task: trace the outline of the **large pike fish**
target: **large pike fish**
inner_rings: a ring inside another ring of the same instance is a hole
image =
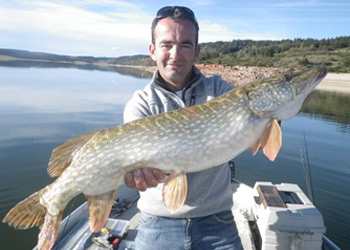
[[[172,173],[165,181],[163,187],[163,201],[170,211],[175,212],[184,204],[187,193],[187,181],[185,173],[204,170],[221,164],[235,157],[251,146],[254,154],[261,148],[270,160],[274,160],[281,145],[281,132],[277,120],[287,120],[297,114],[307,96],[326,75],[326,68],[318,65],[304,71],[294,74],[277,76],[252,83],[244,87],[238,88],[208,102],[198,105],[142,119],[119,126],[86,134],[72,139],[54,149],[47,169],[51,176],[59,176],[54,182],[16,205],[5,217],[2,221],[16,228],[24,229],[36,226],[41,228],[38,243],[39,250],[48,250],[52,248],[58,233],[63,211],[70,200],[81,192],[87,197],[90,216],[90,229],[97,233],[106,223],[116,191],[124,182],[124,176],[128,171],[145,167],[157,168]]]

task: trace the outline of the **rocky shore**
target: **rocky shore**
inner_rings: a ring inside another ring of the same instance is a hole
[[[205,75],[209,76],[215,74],[221,75],[223,79],[229,82],[235,86],[240,86],[246,84],[255,80],[259,80],[265,78],[275,75],[282,74],[295,71],[292,69],[279,68],[261,67],[252,67],[236,66],[214,65],[202,65],[198,64],[200,65],[196,65]],[[350,73],[328,73],[326,77],[316,88],[316,89],[320,90],[350,94]]]
[[[256,80],[260,80],[275,75],[279,74],[283,74],[295,71],[294,69],[264,67],[231,66],[221,65],[212,65],[198,64],[196,65],[204,75],[209,76],[216,74],[221,76],[225,80],[229,82],[235,86],[241,86],[248,83]],[[316,89],[320,90],[350,94],[350,73],[328,73],[326,77],[316,88]],[[155,70],[155,67],[142,67],[142,69],[152,72]]]
[[[250,82],[267,78],[274,75],[283,74],[290,72],[293,72],[293,69],[276,68],[260,67],[235,66],[217,65],[208,65],[198,64],[196,65],[204,75],[209,76],[216,74],[221,76],[224,80],[232,84],[237,87],[244,85]]]

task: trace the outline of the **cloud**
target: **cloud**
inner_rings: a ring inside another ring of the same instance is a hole
[[[227,41],[231,40],[235,37],[235,33],[233,32],[228,28],[226,26],[210,22],[209,20],[202,20],[200,24],[200,28],[199,41],[200,43],[203,42],[217,41],[218,40]]]
[[[10,1],[2,1],[0,5],[0,47],[24,49],[62,54],[77,55],[106,56],[113,57],[136,54],[148,54],[148,45],[150,41],[150,26],[155,10],[151,4],[124,0],[48,0],[12,0]],[[310,0],[304,2],[299,0],[292,2],[278,0],[268,3],[256,1],[244,1],[190,0],[188,3],[198,8],[193,8],[196,12],[200,27],[199,42],[228,41],[235,39],[278,39],[309,36],[318,37],[329,37],[346,33],[343,27],[348,26],[349,18],[346,14],[350,8],[350,3]],[[334,30],[338,30],[335,34]]]
[[[87,52],[92,46],[107,48],[115,47],[116,42],[120,49],[120,53],[127,53],[127,51],[134,51],[137,44],[141,48],[140,44],[144,44],[146,50],[150,37],[149,30],[152,17],[135,5],[126,2],[102,0],[103,1],[72,1],[69,4],[61,1],[52,1],[50,2],[37,0],[39,1],[20,2],[15,1],[12,5],[7,4],[0,9],[0,31],[15,34],[27,34],[30,38],[32,34],[36,34],[37,42],[48,43],[59,40],[62,45],[66,43],[80,44],[80,48],[76,46],[77,51]],[[27,38],[22,38],[25,43]],[[64,47],[60,50],[64,51]]]
[[[246,24],[241,24],[237,21],[231,21],[236,25],[230,27],[216,23],[214,23],[208,20],[202,20],[200,23],[200,27],[199,42],[201,43],[205,42],[226,41],[231,41],[235,39],[242,39],[265,40],[277,40],[282,39],[281,35],[284,34],[274,29],[267,31],[260,31],[262,32],[257,31],[253,28],[247,28]]]
[[[153,18],[145,9],[143,5],[123,1],[101,0],[76,0],[69,2],[56,0],[56,1],[33,0],[28,2],[20,1],[13,1],[4,5],[0,10],[0,31],[10,35],[0,38],[2,44],[9,44],[8,47],[63,54],[78,55],[109,56],[111,57],[136,54],[148,54],[147,48],[150,41],[150,24]],[[201,21],[200,42],[217,41],[217,40],[228,41],[237,38],[246,38],[248,34],[240,35],[230,30],[227,26],[209,21]],[[208,0],[200,3],[205,4],[213,4],[214,0]]]

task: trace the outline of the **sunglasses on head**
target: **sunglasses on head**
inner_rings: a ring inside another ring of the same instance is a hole
[[[193,22],[195,26],[197,31],[199,30],[199,27],[196,19],[194,14],[192,10],[186,7],[182,6],[167,6],[158,10],[157,14],[153,21],[153,26],[159,20],[166,17],[173,15],[174,11],[177,9],[181,10],[182,13],[184,18],[188,19]]]

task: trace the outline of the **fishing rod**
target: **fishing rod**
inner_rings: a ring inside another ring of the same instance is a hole
[[[305,133],[304,131],[303,133],[304,138],[304,142],[305,152],[304,150],[300,150],[303,167],[304,168],[306,187],[307,191],[307,195],[310,201],[315,205],[314,195],[313,190],[310,167],[309,160],[307,144]],[[323,242],[322,246],[323,245],[322,249],[339,250],[341,250],[338,246],[331,241],[326,235],[322,235]]]
[[[312,182],[310,167],[309,160],[307,144],[305,133],[304,131],[303,133],[304,138],[304,142],[305,152],[304,150],[300,150],[301,158],[303,166],[305,177],[306,186],[307,194],[308,197],[313,204],[315,204],[314,199],[313,187]]]

